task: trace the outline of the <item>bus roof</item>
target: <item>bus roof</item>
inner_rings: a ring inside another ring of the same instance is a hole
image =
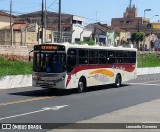
[[[106,49],[113,50],[120,50],[133,51],[137,51],[137,49],[135,48],[126,47],[120,46],[116,47],[110,46],[106,46],[94,45],[82,44],[78,44],[64,43],[41,43],[43,44],[38,44],[34,46],[41,45],[60,45],[64,46],[68,49],[69,48],[77,48],[92,49],[104,49],[108,50]]]

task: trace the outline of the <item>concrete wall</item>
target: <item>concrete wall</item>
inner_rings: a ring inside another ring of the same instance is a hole
[[[30,51],[33,49],[31,48],[26,47],[28,46],[12,46],[12,47],[8,45],[7,47],[7,45],[5,46],[0,45],[0,54],[3,55],[15,55],[24,56],[28,56]]]
[[[0,77],[0,89],[4,89],[15,88],[22,87],[31,86],[32,82],[32,78],[31,75],[17,75],[15,76],[10,76]]]
[[[154,67],[150,68],[146,67],[147,68],[138,68],[137,71],[137,75],[141,75],[152,74],[160,73],[160,67]]]
[[[0,45],[11,45],[11,34],[9,30],[0,30]]]

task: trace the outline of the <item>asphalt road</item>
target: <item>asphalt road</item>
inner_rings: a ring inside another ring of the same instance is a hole
[[[108,85],[99,87],[94,87],[90,88],[87,92],[79,94],[72,90],[67,91],[65,90],[54,93],[47,89],[35,88],[31,87],[5,90],[0,90],[0,123],[73,123],[92,118],[96,116],[111,112],[132,106],[160,98],[160,74],[156,74],[152,75],[148,75],[140,76],[136,79],[125,83],[122,87],[118,88],[114,88],[112,85]]]

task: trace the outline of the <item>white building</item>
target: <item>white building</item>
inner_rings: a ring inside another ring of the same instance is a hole
[[[87,38],[91,38],[92,32],[92,30],[87,29],[83,26],[81,25],[83,24],[81,24],[77,22],[78,23],[73,23],[72,26],[72,38],[71,43],[79,43],[77,42],[82,41]],[[82,23],[84,20],[84,18],[77,16],[73,16],[73,19],[74,21],[78,21]]]

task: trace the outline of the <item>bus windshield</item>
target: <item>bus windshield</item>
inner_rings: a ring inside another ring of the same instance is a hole
[[[55,52],[53,53],[49,53],[35,52],[34,55],[34,62],[33,71],[35,72],[39,72],[54,73],[58,73],[65,72],[66,70],[66,57],[65,53],[59,53]]]

